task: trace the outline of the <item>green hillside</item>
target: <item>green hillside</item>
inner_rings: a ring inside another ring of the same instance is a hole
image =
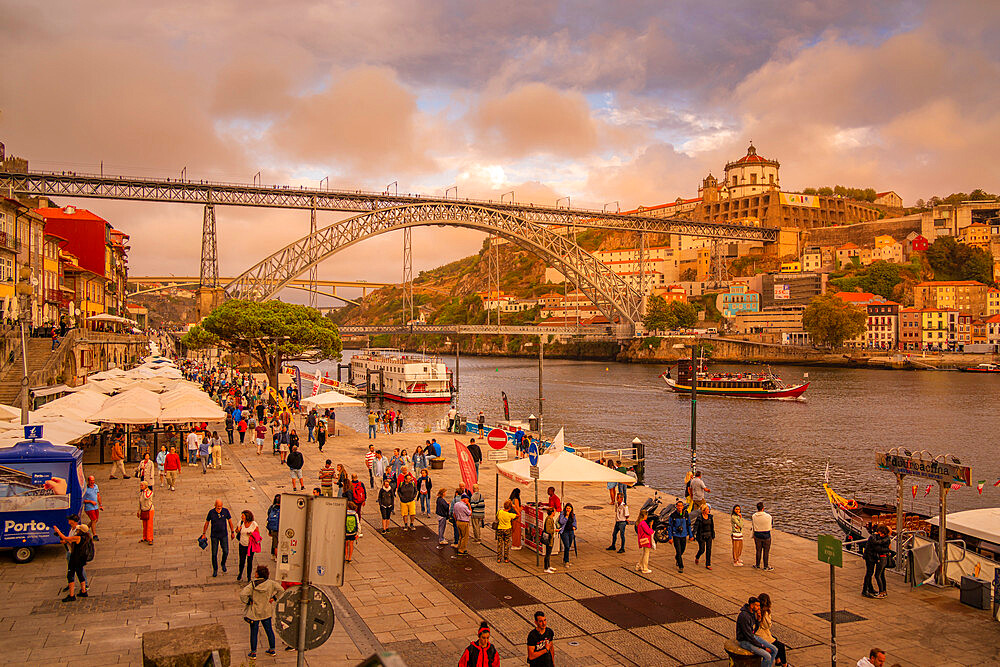
[[[488,289],[486,241],[479,253],[420,273],[413,282],[414,306],[422,310],[429,324],[485,324],[487,315],[477,294]],[[499,248],[501,292],[523,298],[536,297],[552,291],[562,292],[562,285],[544,284],[545,262],[534,254],[507,242]],[[402,322],[403,288],[398,285],[373,291],[357,306],[351,305],[340,309],[331,316],[338,324],[388,325]],[[588,252],[636,247],[636,234],[626,232],[604,232],[600,230],[587,230],[576,235],[577,242]],[[538,322],[538,308],[527,311],[503,315],[504,324],[515,324]],[[666,243],[666,237],[651,237],[648,242],[650,246]]]

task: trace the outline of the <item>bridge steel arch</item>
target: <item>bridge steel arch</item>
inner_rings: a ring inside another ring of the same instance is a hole
[[[238,276],[223,288],[229,297],[259,301],[272,298],[291,281],[330,256],[366,239],[385,233],[415,226],[449,226],[469,228],[493,233],[538,255],[559,270],[613,322],[617,316],[633,333],[643,314],[643,300],[641,294],[594,256],[572,241],[551,231],[548,227],[523,219],[510,212],[470,203],[429,202],[381,209],[360,214],[325,227],[282,248]]]

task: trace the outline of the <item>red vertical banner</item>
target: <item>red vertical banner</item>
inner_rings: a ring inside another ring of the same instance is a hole
[[[457,439],[455,440],[458,462],[462,480],[465,484],[470,493],[474,484],[477,482],[477,475],[474,461],[466,445]]]

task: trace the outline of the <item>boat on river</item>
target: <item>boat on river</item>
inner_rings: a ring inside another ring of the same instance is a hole
[[[962,372],[989,373],[1000,373],[1000,364],[988,363],[983,363],[976,366],[964,368],[961,369]]]
[[[451,372],[440,358],[420,355],[390,348],[367,348],[352,356],[349,368],[351,381],[369,396],[382,396],[387,399],[408,403],[448,403],[452,400],[453,388]]]
[[[699,359],[696,392],[701,395],[761,399],[770,399],[787,400],[799,399],[809,386],[809,381],[791,385],[787,384],[769,370],[764,373],[734,373],[730,372],[718,373],[708,371],[706,363]],[[676,379],[672,378],[669,369],[661,376],[670,389],[678,393],[691,393],[692,363],[690,359],[682,359],[678,362]]]
[[[985,508],[947,513],[947,536],[949,540],[961,539],[964,543],[966,552],[995,563],[1000,562],[1000,508]],[[823,488],[827,495],[834,519],[849,541],[865,540],[869,535],[868,526],[873,525],[885,525],[894,539],[897,527],[896,507],[893,503],[845,498],[836,492],[825,482]],[[925,540],[937,541],[939,517],[916,512],[903,510],[903,530],[907,533],[922,534]]]

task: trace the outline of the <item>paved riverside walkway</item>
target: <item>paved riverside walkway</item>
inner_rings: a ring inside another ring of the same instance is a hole
[[[671,545],[661,545],[651,558],[652,575],[640,575],[632,569],[638,555],[631,527],[626,554],[607,551],[613,519],[604,484],[566,486],[565,499],[574,503],[579,519],[578,551],[566,569],[554,554],[555,574],[542,574],[531,551],[512,551],[510,564],[497,564],[491,530],[486,530],[483,544],[470,545],[471,557],[457,557],[451,547],[437,547],[435,517],[420,519],[417,532],[393,528],[385,538],[373,529],[379,524],[374,492],[364,508],[362,530],[343,588],[331,591],[338,618],[332,638],[322,647],[307,654],[308,664],[351,665],[377,649],[398,651],[410,665],[454,665],[483,617],[491,622],[504,665],[524,664],[524,642],[534,609],[544,609],[557,638],[556,665],[725,665],[722,643],[733,634],[738,607],[751,595],[767,591],[774,600],[776,635],[792,647],[789,656],[795,666],[830,664],[829,624],[815,615],[828,610],[828,567],[816,561],[816,543],[776,531],[772,551],[773,573],[753,570],[750,539],[743,569],[731,566],[727,510],[718,513],[713,571],[694,566],[690,544],[683,575],[675,570]],[[0,558],[0,642],[3,664],[93,665],[141,663],[141,635],[145,631],[217,622],[224,624],[236,664],[247,663],[248,633],[238,598],[236,547],[231,548],[228,574],[212,579],[209,554],[196,545],[207,510],[218,496],[235,515],[247,507],[263,525],[266,508],[275,492],[291,490],[287,471],[269,451],[259,457],[251,444],[225,447],[225,468],[202,475],[200,467],[184,467],[175,494],[156,486],[155,547],[139,543],[139,523],[135,516],[135,479],[107,481],[109,466],[87,466],[99,480],[106,509],[99,525],[96,560],[86,569],[92,581],[91,598],[61,604],[66,564],[60,547],[44,548],[32,563],[21,565]],[[912,591],[896,575],[888,575],[890,597],[881,601],[860,598],[863,563],[849,555],[838,574],[838,607],[860,619],[838,625],[839,664],[852,665],[875,644],[888,652],[888,665],[1000,665],[1000,628],[983,612],[960,605],[955,591],[923,588]],[[367,479],[363,459],[369,440],[342,427],[320,455],[314,443],[303,443],[308,487],[319,485],[316,473],[326,457]],[[434,435],[443,446],[446,468],[432,473],[435,489],[457,485],[453,435],[405,433],[378,437],[375,444],[387,454],[394,447],[412,449]],[[495,467],[486,461],[480,471],[489,517],[495,500]],[[638,487],[628,493],[633,519],[652,490]],[[294,651],[267,657],[259,645],[257,663],[293,664]],[[515,483],[500,477],[500,496],[505,499]],[[521,498],[531,501],[534,487],[524,485]]]

